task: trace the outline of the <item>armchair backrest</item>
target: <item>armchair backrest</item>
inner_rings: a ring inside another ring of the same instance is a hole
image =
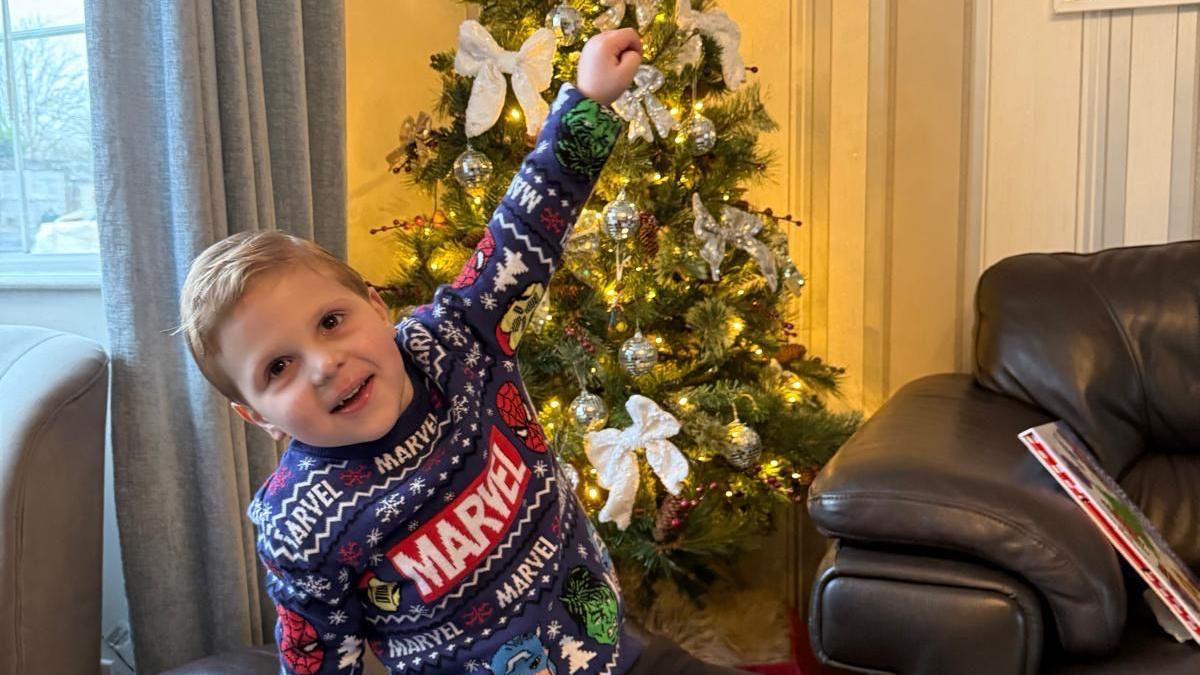
[[[1112,249],[1086,255],[1060,253],[1019,255],[1000,261],[985,272],[978,285],[974,371],[979,384],[1037,406],[1068,422],[1084,439],[1110,473],[1119,478],[1146,454],[1200,455],[1200,240],[1162,245]]]

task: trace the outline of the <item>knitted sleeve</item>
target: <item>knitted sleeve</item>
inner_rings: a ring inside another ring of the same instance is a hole
[[[437,318],[451,306],[490,348],[511,357],[562,256],[564,242],[592,192],[622,128],[622,122],[612,111],[585,97],[571,85],[563,85],[533,150],[525,159],[489,223],[485,235],[455,281],[439,289],[429,310]],[[444,321],[437,329],[453,331],[452,323]]]

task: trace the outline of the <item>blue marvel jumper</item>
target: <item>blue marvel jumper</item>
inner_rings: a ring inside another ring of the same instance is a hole
[[[285,673],[360,674],[366,646],[394,673],[610,674],[627,672],[643,646],[623,628],[624,610],[612,562],[548,447],[514,359],[518,342],[562,255],[563,242],[588,198],[621,129],[619,118],[569,85],[562,88],[533,150],[524,161],[474,253],[458,278],[397,326],[397,342],[416,393],[389,434],[373,442],[333,448],[312,447],[294,440],[250,505],[249,516],[258,529],[257,549],[268,571],[268,589],[279,614],[276,639]]]

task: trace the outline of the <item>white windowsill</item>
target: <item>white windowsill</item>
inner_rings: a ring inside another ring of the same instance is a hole
[[[58,275],[48,275],[28,276],[0,274],[0,290],[76,290],[99,289],[101,285],[99,274]]]
[[[0,289],[9,290],[100,289],[101,280],[98,256],[77,254],[63,255],[8,254],[0,254]]]

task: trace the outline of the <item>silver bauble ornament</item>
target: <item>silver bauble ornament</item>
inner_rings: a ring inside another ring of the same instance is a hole
[[[685,130],[689,148],[692,155],[697,156],[706,154],[714,148],[717,142],[717,132],[714,124],[710,119],[696,112],[686,125]]]
[[[478,190],[485,186],[491,177],[493,172],[494,166],[491,160],[484,154],[468,146],[467,150],[457,157],[453,166],[453,172],[456,180],[465,188],[471,191]]]
[[[579,426],[589,431],[593,431],[603,427],[608,417],[608,410],[604,401],[600,396],[585,390],[570,403],[569,408],[572,417]]]
[[[569,484],[572,490],[577,489],[579,484],[579,473],[571,463],[565,461],[560,458],[558,462],[558,466],[562,474],[562,478]]]
[[[626,341],[622,346],[619,353],[619,362],[626,371],[635,376],[640,376],[649,373],[657,362],[658,354],[653,344],[643,336],[642,332],[638,330],[633,337]]]
[[[785,289],[795,295],[799,295],[806,283],[806,279],[798,270],[793,261],[787,259],[780,271],[780,275]]]
[[[545,26],[555,33],[559,44],[564,45],[574,44],[579,38],[583,22],[583,18],[579,10],[566,4],[562,4],[552,9],[547,15],[545,21]]]
[[[619,242],[628,239],[641,224],[637,207],[628,199],[623,188],[615,200],[608,203],[603,209],[604,227],[606,235]]]
[[[736,419],[726,426],[728,444],[722,453],[735,468],[746,469],[756,465],[762,453],[761,439],[755,430]]]

